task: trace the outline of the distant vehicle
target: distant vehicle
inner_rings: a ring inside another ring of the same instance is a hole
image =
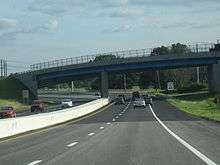
[[[132,93],[132,100],[134,101],[136,99],[141,98],[141,96],[139,92],[137,91],[136,91]]]
[[[98,93],[93,94],[96,96],[101,97],[100,93],[96,92]]]
[[[1,107],[0,114],[0,118],[11,118],[16,117],[16,115],[15,108],[11,106],[3,106],[5,107]]]
[[[120,97],[124,99],[125,102],[126,98],[124,94],[119,94],[118,97]]]
[[[146,105],[145,100],[141,98],[137,98],[139,99],[135,99],[133,104],[134,108],[139,107],[144,107],[145,109]]]
[[[152,107],[153,103],[153,100],[151,96],[147,95],[143,95],[143,99],[144,99],[146,104],[150,104]]]
[[[73,105],[72,100],[68,99],[64,100],[61,102],[61,107],[64,108],[72,107]]]
[[[123,97],[117,97],[115,100],[115,104],[125,104],[125,101]]]
[[[45,110],[44,105],[42,100],[34,100],[32,105],[31,108],[31,112],[39,111],[42,112]]]

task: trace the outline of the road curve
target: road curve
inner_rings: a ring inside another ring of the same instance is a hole
[[[44,164],[67,165],[71,164],[84,165],[118,165],[136,165],[157,164],[169,165],[173,164],[184,165],[195,165],[206,164],[202,159],[197,156],[163,128],[153,115],[149,107],[135,109],[127,103],[126,105],[114,105],[95,115],[75,123],[70,123],[63,126],[35,134],[0,143],[0,165],[27,165]],[[164,101],[156,101],[153,107],[153,110],[160,120],[171,130],[178,136],[182,138],[186,143],[191,145],[215,163],[220,165],[220,124],[209,122],[198,118],[192,117],[178,110]]]

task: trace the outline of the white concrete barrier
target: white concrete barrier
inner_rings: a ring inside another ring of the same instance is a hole
[[[0,122],[0,138],[8,137],[14,135],[22,133],[29,131],[38,129],[50,126],[57,124],[80,117],[81,117],[97,110],[101,108],[109,103],[109,99],[97,99],[99,100],[92,101],[88,103],[74,107],[58,111],[33,115],[29,116],[20,117],[7,119],[1,119]]]

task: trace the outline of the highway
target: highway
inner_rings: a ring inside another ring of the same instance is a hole
[[[100,112],[78,121],[73,122],[38,132],[13,139],[0,142],[0,165],[33,165],[37,164],[52,165],[71,165],[69,164],[83,165],[156,165],[160,164],[165,165],[173,165],[171,164],[185,165],[220,164],[220,124],[212,122],[206,121],[200,118],[190,116],[185,113],[178,110],[163,100],[154,101],[153,107],[140,108],[134,109],[131,103],[127,102],[126,105],[110,105],[100,110]]]
[[[31,112],[30,109],[20,112],[17,112],[16,116],[18,117],[23,116],[27,116],[40,113],[46,113],[56,111],[63,109],[61,106],[61,104],[55,104],[57,105],[53,105],[46,107],[44,112],[36,112],[38,111],[34,112]],[[71,103],[73,104],[72,108],[73,107],[84,104],[90,101],[91,100],[87,101],[89,100],[85,101],[78,101]]]

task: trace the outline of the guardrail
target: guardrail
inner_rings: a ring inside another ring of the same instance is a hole
[[[65,122],[74,119],[84,116],[97,110],[108,104],[109,104],[109,99],[99,99],[82,105],[70,108],[58,111],[33,115],[29,116],[20,117],[0,120],[0,139],[29,131],[35,130]]]
[[[150,48],[148,49],[130,50],[121,51],[117,51],[113,52],[103,53],[92,55],[83,56],[70,58],[63,59],[45,62],[34,64],[30,66],[30,70],[33,71],[41,70],[55,67],[68,66],[66,65],[80,64],[92,62],[97,58],[95,57],[111,55],[117,58],[121,58],[140,57],[144,57],[151,56],[154,48]],[[198,53],[203,52],[207,52],[212,48],[214,47],[214,44],[195,44],[193,45],[187,45],[187,52]],[[171,49],[171,46],[167,48]]]

